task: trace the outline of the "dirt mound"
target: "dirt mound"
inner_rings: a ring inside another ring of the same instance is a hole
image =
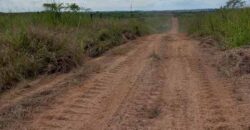
[[[226,51],[222,54],[218,60],[219,68],[228,75],[235,76],[235,75],[239,75],[250,74],[250,48],[242,48],[240,49],[234,49],[227,51]]]

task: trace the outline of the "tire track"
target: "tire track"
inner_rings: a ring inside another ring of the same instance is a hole
[[[225,82],[223,78],[219,77],[214,69],[207,65],[206,61],[202,59],[199,54],[198,50],[193,50],[194,55],[196,55],[196,59],[194,56],[190,57],[189,58],[189,63],[193,72],[193,76],[195,79],[196,84],[197,82],[197,88],[196,88],[198,92],[197,95],[198,103],[200,111],[196,114],[200,115],[200,122],[199,126],[200,129],[213,130],[229,130],[242,129],[240,125],[239,124],[238,115],[239,115],[237,106],[233,97],[232,90],[231,92],[232,85],[231,83],[227,81]]]
[[[122,79],[121,74],[126,72],[124,71],[127,69],[122,67],[126,67],[127,59],[128,58],[124,58],[119,64],[108,71],[105,72],[96,78],[90,83],[92,84],[88,84],[89,88],[85,91],[83,90],[79,90],[77,91],[82,91],[82,93],[78,93],[71,97],[71,103],[65,103],[61,110],[55,109],[55,111],[50,112],[53,116],[44,116],[41,124],[42,124],[43,129],[51,129],[55,128],[64,129],[73,129],[75,124],[76,125],[80,123],[79,122],[83,123],[85,119],[89,118],[95,114],[98,110],[102,109],[98,107],[101,100],[105,99],[107,95],[107,92],[110,91],[111,87],[110,85],[114,86],[118,84],[119,84],[121,77]],[[69,120],[71,122],[69,126],[68,124]],[[52,113],[59,113],[54,116],[54,114]],[[112,80],[115,78],[117,80]],[[40,124],[40,122],[37,123]]]
[[[106,114],[102,112],[105,110],[103,105],[107,100],[115,91],[119,91],[118,87],[124,82],[121,81],[131,73],[128,69],[130,65],[136,65],[136,60],[139,60],[145,56],[140,53],[150,48],[149,45],[151,44],[147,43],[138,45],[135,50],[117,60],[116,64],[114,64],[108,69],[104,72],[95,76],[94,78],[84,85],[89,87],[81,87],[73,91],[68,94],[69,96],[64,98],[69,99],[69,100],[62,99],[57,102],[61,102],[61,105],[59,104],[54,108],[47,112],[41,115],[40,119],[30,125],[29,128],[34,129],[92,129],[93,126],[91,121],[103,118],[104,114]],[[134,58],[136,56],[139,58]]]
[[[164,104],[161,99],[162,91],[164,80],[164,73],[161,72],[162,66],[160,59],[163,59],[163,57],[158,57],[159,59],[151,55],[147,57],[148,59],[144,65],[141,70],[136,77],[133,83],[131,88],[119,107],[114,114],[107,125],[106,130],[126,130],[149,129],[150,126],[148,126],[149,123],[160,115]],[[156,40],[154,44],[153,49],[150,54],[154,54],[156,56],[161,56],[161,54],[155,54],[155,52],[158,52],[159,44],[161,44],[161,40]]]
[[[189,75],[192,73],[188,64],[189,53],[187,50],[188,47],[183,40],[178,37],[172,35],[174,40],[167,44],[167,47],[165,51],[167,59],[164,64],[164,72],[167,78],[166,81],[165,86],[163,90],[164,94],[163,98],[166,104],[164,112],[162,118],[155,123],[153,130],[172,129],[181,130],[196,129],[196,117],[194,116],[197,110],[196,101],[195,93],[193,93],[192,77]]]

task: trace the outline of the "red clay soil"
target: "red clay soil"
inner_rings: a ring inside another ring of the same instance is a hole
[[[167,33],[148,36],[139,39],[116,50],[119,51],[129,48],[129,52],[119,53],[117,52],[97,59],[97,63],[105,65],[107,67],[100,68],[100,72],[92,74],[79,85],[68,85],[72,87],[53,96],[53,100],[49,100],[35,111],[33,111],[25,118],[11,122],[5,119],[9,112],[5,108],[13,108],[12,111],[18,111],[17,107],[10,107],[25,99],[31,92],[21,96],[18,100],[6,102],[0,105],[0,113],[6,112],[0,116],[3,129],[40,130],[49,130],[53,129],[64,130],[162,130],[250,130],[250,103],[243,104],[238,100],[234,90],[235,86],[232,81],[220,75],[216,68],[211,66],[204,55],[198,41],[192,39],[178,32],[178,18],[172,18],[172,29]],[[60,77],[60,82],[65,82],[73,78]],[[50,82],[47,88],[59,87]],[[103,60],[105,58],[111,61]],[[7,125],[2,123],[8,123]]]

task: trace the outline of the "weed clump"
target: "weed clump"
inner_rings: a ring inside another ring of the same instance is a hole
[[[160,61],[161,59],[161,58],[155,51],[148,57],[155,61]]]
[[[12,86],[17,82],[23,79],[32,78],[38,75],[47,73],[49,74],[59,72],[67,72],[74,67],[81,64],[82,60],[81,59],[83,54],[79,48],[78,48],[76,43],[74,43],[65,36],[65,34],[56,34],[50,31],[39,28],[29,28],[23,32],[19,35],[10,40],[7,40],[0,42],[1,49],[0,50],[1,55],[0,60],[0,92],[6,89],[8,89]]]
[[[130,40],[133,40],[142,35],[144,35],[144,32],[137,26],[130,28],[130,30],[116,26],[114,26],[108,29],[102,29],[90,38],[86,40],[86,44],[87,43],[84,49],[90,57],[95,57],[99,56],[108,50],[114,47],[122,44]],[[128,24],[127,26],[129,26]],[[132,26],[131,24],[130,26]]]
[[[236,48],[238,49],[233,49],[229,51],[224,52],[220,58],[218,60],[218,64],[220,71],[221,71],[227,75],[229,76],[240,75],[250,74],[250,59],[249,48],[242,48],[240,49]]]

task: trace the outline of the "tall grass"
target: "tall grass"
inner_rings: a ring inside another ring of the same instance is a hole
[[[243,9],[221,9],[214,12],[193,14],[183,15],[180,18],[182,23],[181,24],[183,27],[188,33],[200,36],[211,36],[220,41],[221,45],[222,45],[227,48],[232,48],[239,47],[250,44],[250,8],[247,8]]]
[[[81,65],[85,56],[96,57],[113,47],[124,43],[128,40],[154,32],[160,25],[151,24],[154,22],[164,21],[167,26],[167,17],[163,20],[158,16],[153,19],[155,20],[147,20],[150,18],[136,12],[132,18],[129,13],[98,13],[94,14],[86,13],[70,13],[66,12],[61,14],[60,16],[56,16],[52,13],[34,13],[12,14],[1,14],[0,19],[0,92],[4,90],[8,89],[21,80],[26,79],[33,78],[40,74],[60,72],[68,72],[73,68]]]

